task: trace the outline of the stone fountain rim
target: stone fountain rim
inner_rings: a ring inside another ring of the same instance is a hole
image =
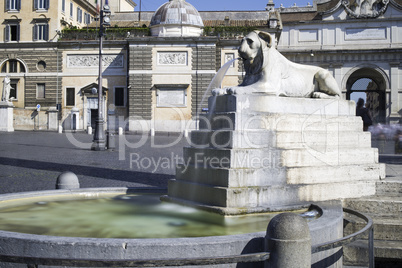
[[[187,243],[194,244],[209,242],[215,243],[220,242],[226,242],[244,240],[249,240],[258,237],[265,237],[265,232],[260,232],[221,236],[192,237],[174,238],[99,238],[77,237],[51,236],[13,232],[0,230],[0,240],[4,239],[33,240],[44,243],[51,242],[80,243],[88,244],[95,243],[103,243],[120,245],[125,242],[139,242],[143,245],[152,245],[156,243],[160,245],[161,243],[170,245]],[[167,188],[140,188],[118,187],[106,187],[104,188],[85,188],[66,190],[48,190],[24,192],[4,194],[0,194],[0,203],[17,199],[25,199],[43,196],[51,196],[60,195],[81,197],[85,195],[93,197],[117,193],[126,194],[130,193],[147,194],[161,194],[166,193]],[[328,221],[343,215],[338,213],[332,213],[343,209],[340,201],[332,201],[312,203],[310,204],[320,211],[321,217],[308,223],[311,232],[319,229],[328,224]]]

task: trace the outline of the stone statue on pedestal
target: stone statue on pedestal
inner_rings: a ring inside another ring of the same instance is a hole
[[[10,91],[12,88],[10,84],[11,82],[10,77],[8,75],[4,78],[3,85],[2,97],[1,101],[3,101],[8,102],[9,100],[10,95]]]

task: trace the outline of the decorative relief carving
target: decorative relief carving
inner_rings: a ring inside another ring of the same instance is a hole
[[[389,0],[343,0],[342,3],[346,11],[350,17],[357,18],[375,18],[383,14],[388,6]]]
[[[158,52],[157,55],[158,65],[187,65],[187,52]]]
[[[384,27],[380,27],[378,28],[347,28],[345,31],[345,40],[384,40],[387,38],[386,35],[386,28]]]
[[[99,67],[99,55],[68,55],[67,58],[67,66],[70,67]],[[123,68],[124,66],[124,59],[123,55],[119,54],[120,55],[102,55],[102,67],[119,68]]]
[[[225,63],[230,62],[228,61],[233,61],[230,67],[234,67],[235,65],[233,59],[234,61],[235,54],[233,53],[225,53]]]

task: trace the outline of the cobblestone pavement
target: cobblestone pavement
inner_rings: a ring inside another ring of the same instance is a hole
[[[167,187],[167,181],[174,177],[176,164],[181,160],[183,148],[187,143],[185,138],[174,136],[159,136],[155,137],[134,135],[115,136],[116,144],[116,151],[94,151],[90,150],[92,143],[93,136],[85,133],[68,133],[16,131],[12,133],[0,133],[0,194],[25,191],[48,190],[55,189],[56,179],[63,171],[73,171],[78,177],[82,188],[89,187]]]
[[[85,133],[66,133],[60,134],[53,132],[16,131],[11,133],[0,132],[0,194],[25,191],[48,190],[55,189],[56,178],[64,171],[72,171],[78,176],[82,188],[87,187],[159,187],[166,188],[168,180],[174,177],[176,164],[181,162],[183,146],[189,145],[186,138],[175,136],[160,136],[152,137],[148,136],[132,135],[115,136],[116,144],[116,151],[90,151],[93,136]],[[387,176],[393,178],[402,176],[402,156],[393,154],[391,142],[388,146],[390,150],[384,150],[380,157],[380,161],[387,163]]]

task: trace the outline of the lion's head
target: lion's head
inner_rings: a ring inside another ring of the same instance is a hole
[[[240,56],[243,60],[246,72],[246,74],[256,74],[261,71],[264,66],[265,66],[264,61],[264,51],[272,47],[273,40],[269,33],[260,31],[253,31],[243,38],[241,45],[238,51]]]

